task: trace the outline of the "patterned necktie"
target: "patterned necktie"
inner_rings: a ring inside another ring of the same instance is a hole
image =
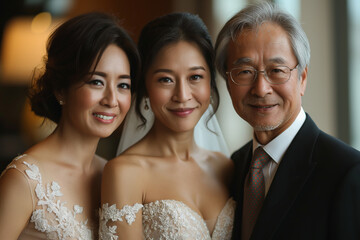
[[[244,187],[243,215],[242,218],[242,240],[249,240],[258,215],[261,209],[262,205],[265,195],[265,186],[264,177],[262,169],[267,163],[270,159],[269,155],[264,151],[262,147],[258,147],[253,154],[253,158],[251,162],[250,169],[247,175]]]

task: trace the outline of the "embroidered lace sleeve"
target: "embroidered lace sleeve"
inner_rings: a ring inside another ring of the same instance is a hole
[[[83,215],[83,207],[79,205],[67,206],[66,198],[61,191],[61,187],[56,181],[44,181],[40,169],[36,160],[27,155],[21,155],[12,162],[6,170],[12,169],[16,170],[23,174],[28,184],[33,203],[33,207],[31,215],[25,230],[21,233],[21,237],[18,239],[32,239],[36,235],[36,239],[44,239],[55,240],[66,239],[89,240],[94,239],[93,231],[87,224],[88,220]]]
[[[143,206],[142,204],[137,203],[132,206],[128,205],[125,205],[122,209],[118,209],[116,208],[116,204],[114,204],[110,206],[109,207],[108,203],[102,205],[102,207],[99,211],[100,226],[99,233],[99,238],[102,240],[117,240],[116,232],[117,226],[108,226],[109,219],[113,222],[119,221],[122,222],[126,220],[127,224],[131,225],[136,219],[136,215]]]
[[[31,195],[32,205],[32,210],[36,209],[35,208],[35,198],[32,190],[31,184],[27,175],[24,170],[28,168],[22,163],[24,162],[18,160],[28,157],[27,156],[26,154],[22,154],[13,159],[12,161],[5,169],[1,174],[0,177],[4,175],[8,170],[13,169],[20,173],[24,178],[25,179],[29,190]]]

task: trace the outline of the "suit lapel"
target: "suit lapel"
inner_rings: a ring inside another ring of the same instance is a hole
[[[246,146],[245,151],[245,153],[240,155],[241,158],[237,160],[236,167],[236,181],[235,198],[242,201],[243,195],[243,188],[247,172],[248,172],[250,164],[252,157],[252,143],[250,146]]]
[[[266,239],[271,239],[289,211],[305,183],[316,165],[316,162],[312,162],[312,156],[313,148],[319,133],[319,130],[309,116],[307,116],[306,120],[286,152],[279,166],[264,203],[253,231],[252,240],[257,239],[265,240]]]
[[[234,187],[234,198],[237,203],[235,214],[235,218],[233,230],[233,239],[239,239],[241,235],[242,216],[243,202],[243,191],[245,179],[249,168],[252,157],[252,141],[251,141],[243,147],[239,152],[235,153],[232,157],[235,161],[235,181],[233,185]]]

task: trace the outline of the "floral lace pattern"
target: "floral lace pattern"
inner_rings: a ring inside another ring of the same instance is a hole
[[[229,199],[226,205],[218,216],[214,231],[213,230],[212,238],[213,240],[222,239],[231,239],[232,235],[234,217],[236,205],[236,203],[232,198],[230,199]]]
[[[116,209],[116,204],[114,204],[109,207],[107,203],[102,205],[102,207],[99,212],[100,217],[100,221],[99,238],[105,240],[117,240],[116,232],[117,226],[112,226],[108,227],[107,224],[109,220],[114,221],[112,222],[119,221],[123,222],[123,216],[129,225],[130,225],[134,222],[136,218],[136,214],[143,206],[144,205],[140,204],[137,203],[132,206],[126,205],[120,210]]]
[[[38,182],[35,191],[36,195],[39,200],[37,204],[39,206],[43,206],[43,209],[36,209],[33,213],[30,220],[31,222],[35,223],[35,229],[46,233],[49,239],[66,239],[73,238],[81,240],[85,240],[92,239],[92,232],[86,227],[87,221],[83,222],[78,222],[75,215],[83,213],[83,208],[78,205],[74,205],[73,211],[71,211],[65,206],[66,202],[61,202],[55,198],[63,195],[60,190],[61,188],[57,182],[48,183],[44,189],[39,168],[33,164],[31,165],[24,161],[24,163],[29,169],[25,171],[29,178]],[[45,218],[45,211],[53,215],[53,219]]]
[[[35,229],[46,234],[46,238],[50,240],[64,240],[71,239],[86,240],[93,239],[93,233],[87,226],[87,221],[77,221],[76,217],[83,212],[83,208],[78,205],[74,205],[73,210],[68,209],[66,206],[66,202],[62,202],[56,198],[63,196],[60,185],[57,182],[53,181],[44,186],[39,168],[34,164],[30,164],[25,161],[21,162],[27,167],[25,173],[28,178],[36,182],[35,192],[37,199],[37,207],[33,212],[29,221],[35,224]],[[14,168],[18,168],[15,161],[25,156],[25,154],[14,159],[13,163],[8,166],[7,169]]]
[[[107,227],[107,223],[110,218],[113,221],[123,221],[121,217],[116,216],[124,216],[129,214],[131,221],[127,221],[130,225],[135,219],[135,215],[142,206],[142,215],[143,231],[145,239],[154,239],[165,240],[169,239],[176,240],[190,239],[201,240],[227,240],[231,238],[235,208],[236,203],[233,199],[229,199],[218,217],[212,236],[209,231],[203,218],[184,203],[174,200],[161,200],[142,205],[135,207],[137,204],[131,207],[130,206],[126,206],[119,211],[114,204],[110,207],[105,203],[101,211],[100,224],[100,239],[109,240],[115,240],[119,238],[116,235],[116,226]]]

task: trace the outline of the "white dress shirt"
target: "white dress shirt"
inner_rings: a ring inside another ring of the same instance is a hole
[[[261,146],[265,151],[272,159],[268,164],[264,166],[263,171],[265,183],[265,197],[267,194],[269,189],[283,156],[297,133],[298,133],[306,118],[306,115],[302,107],[300,111],[294,122],[282,133],[267,144],[263,145],[257,142],[255,135],[253,137],[253,152],[257,147]]]

